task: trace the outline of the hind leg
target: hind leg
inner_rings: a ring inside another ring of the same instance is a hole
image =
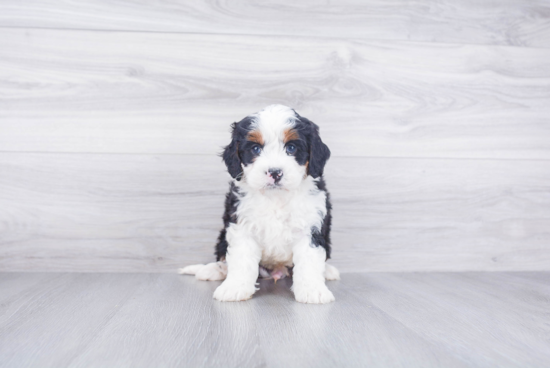
[[[227,263],[220,261],[218,262],[211,263],[204,265],[193,265],[178,269],[178,274],[184,274],[195,275],[195,279],[206,281],[215,281],[224,280],[227,275]]]
[[[340,280],[340,274],[337,268],[327,263],[325,265],[325,273],[324,271],[325,279],[328,280]]]

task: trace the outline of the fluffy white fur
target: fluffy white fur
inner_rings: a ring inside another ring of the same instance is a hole
[[[227,229],[226,238],[229,244],[225,262],[188,266],[178,271],[183,274],[194,274],[198,280],[225,280],[215,291],[214,298],[221,301],[237,301],[250,299],[256,290],[256,284],[259,274],[259,264],[268,268],[275,268],[283,266],[293,267],[293,292],[297,301],[305,303],[326,303],[334,301],[334,296],[325,284],[325,280],[339,280],[339,271],[334,267],[326,264],[326,253],[323,247],[312,245],[312,228],[320,229],[326,213],[326,193],[317,189],[315,179],[307,175],[306,167],[298,164],[295,158],[285,153],[284,132],[293,126],[295,117],[294,112],[286,106],[273,105],[254,115],[253,129],[260,131],[265,143],[261,153],[252,164],[243,167],[243,175],[240,181],[233,181],[239,189],[239,201],[236,213],[238,219],[237,223],[231,223]],[[271,168],[281,168],[283,172],[279,187],[274,188],[267,172]]]

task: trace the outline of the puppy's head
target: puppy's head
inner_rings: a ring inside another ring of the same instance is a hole
[[[316,178],[321,176],[326,162],[330,156],[330,150],[321,140],[318,126],[309,120],[298,115],[294,110],[282,105],[272,105],[259,112],[249,116],[238,122],[232,124],[232,142],[225,148],[222,156],[232,177],[238,180],[244,180],[251,188],[259,190],[295,190],[308,175]]]

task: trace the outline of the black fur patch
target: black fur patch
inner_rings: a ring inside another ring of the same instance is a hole
[[[226,238],[226,229],[229,227],[230,223],[237,223],[237,218],[236,213],[238,201],[238,197],[237,195],[239,191],[235,184],[231,181],[229,191],[226,195],[225,202],[225,208],[223,217],[224,227],[220,232],[215,249],[216,260],[219,261],[226,256],[228,245]]]
[[[315,246],[320,246],[324,248],[326,252],[326,259],[330,259],[331,253],[331,244],[330,233],[331,227],[332,217],[331,213],[332,207],[330,200],[330,194],[328,193],[324,179],[321,177],[316,184],[318,189],[326,193],[326,207],[327,211],[325,216],[323,222],[321,229],[316,228],[312,228],[312,244]]]
[[[246,146],[249,142],[245,139],[250,130],[250,126],[253,118],[247,117],[238,122],[236,122],[231,125],[232,129],[232,140],[230,144],[224,148],[224,150],[221,155],[227,167],[229,173],[235,180],[240,180],[242,173],[241,163],[246,165],[252,161],[248,154],[243,156],[243,151],[250,148]]]
[[[300,139],[287,142],[287,144],[292,143],[296,145],[298,149],[295,155],[296,161],[301,165],[308,163],[308,174],[315,178],[321,177],[323,175],[324,167],[329,158],[331,153],[329,149],[322,141],[319,134],[319,127],[308,119],[301,116],[294,111],[297,117],[294,129],[298,132]]]

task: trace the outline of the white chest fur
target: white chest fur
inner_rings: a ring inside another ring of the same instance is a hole
[[[264,192],[251,190],[243,183],[238,184],[240,191],[240,198],[237,208],[238,227],[250,234],[262,250],[261,264],[267,267],[271,267],[283,264],[288,266],[292,266],[292,249],[294,244],[305,237],[310,237],[312,227],[321,228],[323,219],[326,214],[326,192],[318,190],[314,179],[308,177],[298,189],[292,191],[280,190],[268,190]]]

